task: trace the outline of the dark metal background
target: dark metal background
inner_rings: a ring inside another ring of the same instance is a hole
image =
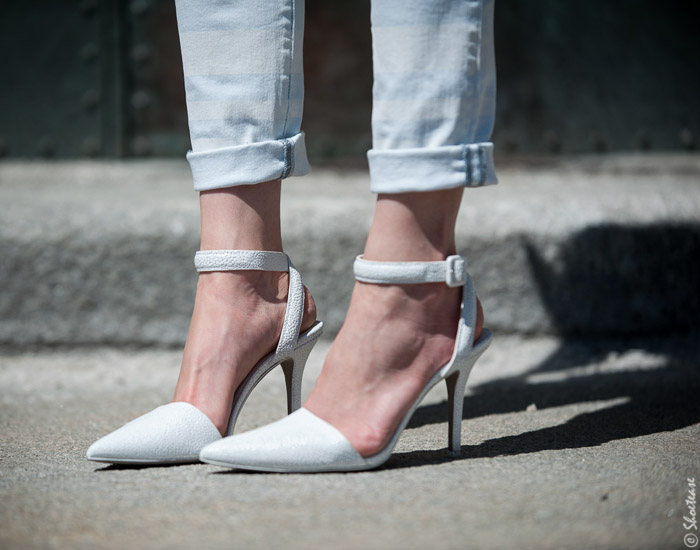
[[[671,0],[662,6],[649,0],[595,0],[584,2],[557,0],[497,0],[496,5],[496,44],[499,86],[495,142],[498,151],[532,153],[566,153],[616,150],[695,149],[700,135],[700,2]],[[5,63],[0,91],[0,155],[14,157],[47,157],[183,155],[189,145],[179,47],[173,0],[5,0],[0,25],[0,45]],[[308,0],[305,51],[306,101],[304,124],[311,156],[318,158],[361,156],[370,147],[371,55],[368,0]]]

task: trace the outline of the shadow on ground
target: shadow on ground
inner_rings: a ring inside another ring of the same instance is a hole
[[[554,326],[563,336],[598,335],[605,337],[649,335],[658,336],[674,336],[695,329],[700,315],[700,223],[657,223],[638,226],[606,224],[587,228],[569,237],[550,258],[545,245],[538,248],[534,240],[525,238],[525,246],[531,270],[540,298]]]
[[[584,229],[567,241],[555,257],[547,259],[531,242],[527,247],[532,272],[543,302],[564,339],[560,347],[547,358],[524,374],[494,381],[473,388],[464,405],[465,419],[523,411],[532,403],[541,409],[616,399],[618,404],[593,412],[582,413],[562,424],[486,441],[476,446],[463,446],[462,459],[469,459],[596,446],[611,441],[679,429],[700,422],[700,335],[697,331],[697,320],[700,316],[700,224],[659,224],[640,227],[608,225]],[[584,367],[603,363],[632,350],[662,357],[662,368],[633,364],[617,369],[579,370]],[[397,467],[450,461],[446,450],[396,453],[387,467]],[[446,421],[447,409],[444,403],[418,408],[409,427]],[[602,337],[580,336],[581,327],[589,327],[599,325]],[[544,373],[544,382],[532,383],[527,380]]]
[[[476,446],[462,446],[462,459],[470,459],[597,446],[610,441],[681,429],[700,421],[700,408],[697,404],[700,393],[700,348],[697,335],[667,341],[632,340],[626,341],[566,341],[549,357],[525,374],[487,383],[472,389],[473,394],[465,398],[464,410],[466,419],[491,415],[521,412],[534,402],[539,410],[580,403],[618,399],[621,403],[593,412],[583,413],[562,424],[486,441]],[[560,381],[529,383],[526,379],[540,373],[557,373],[605,361],[612,354],[623,353],[632,349],[644,349],[646,353],[660,354],[666,362],[662,368],[635,368],[631,365],[621,372],[599,372],[581,376],[567,376],[563,372]],[[451,461],[445,450],[396,453],[388,467],[414,466]],[[408,427],[418,427],[426,424],[444,422],[447,417],[447,403],[442,403],[419,408]]]

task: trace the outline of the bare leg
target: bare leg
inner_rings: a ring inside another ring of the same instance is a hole
[[[305,407],[340,430],[362,456],[370,456],[381,450],[388,442],[399,423],[431,376],[448,361],[453,351],[461,298],[461,288],[450,288],[443,284],[401,285],[377,285],[358,282],[355,287],[346,321],[330,351],[318,382]],[[365,248],[365,258],[371,260],[400,261],[422,261],[441,260],[455,252],[454,230],[463,188],[431,192],[379,195],[374,218]],[[477,339],[483,325],[483,314],[479,304],[479,317],[475,335]]]
[[[253,271],[207,272],[199,275],[193,314],[183,356],[181,369],[173,400],[189,402],[206,414],[223,434],[228,422],[234,391],[258,360],[275,348],[282,328],[288,290],[288,277],[287,273]],[[245,185],[200,192],[201,223],[201,250],[234,249],[282,251],[280,229],[280,180],[253,185]],[[305,312],[301,330],[309,329],[316,317],[315,303],[307,289],[305,295]]]

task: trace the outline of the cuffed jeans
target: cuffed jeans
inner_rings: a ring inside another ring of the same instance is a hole
[[[372,192],[394,193],[480,186],[496,183],[490,139],[494,121],[495,101],[495,69],[493,41],[493,0],[373,0],[371,12],[374,76],[372,122],[373,147],[368,153]],[[301,126],[304,96],[302,59],[304,0],[176,0],[192,149],[187,155],[197,191],[213,189],[306,175],[310,170]]]

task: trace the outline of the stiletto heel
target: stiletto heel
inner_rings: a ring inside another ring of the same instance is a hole
[[[464,367],[449,375],[445,379],[447,388],[448,402],[448,446],[451,456],[458,457],[461,455],[461,432],[463,412],[464,395],[469,375],[474,365],[483,352],[490,343],[490,339],[485,345],[469,357]]]
[[[430,389],[442,380],[446,381],[448,393],[449,450],[454,455],[460,454],[462,409],[466,383],[473,365],[490,344],[494,335],[484,327],[478,341],[474,342],[474,330],[477,314],[476,296],[471,278],[467,272],[465,258],[454,255],[441,262],[377,262],[364,260],[360,255],[355,261],[354,270],[356,279],[363,282],[381,284],[410,284],[442,282],[452,287],[463,286],[462,303],[452,358],[433,375],[400,423],[388,444],[378,453],[369,457],[362,457],[340,431],[303,407],[281,420],[243,434],[225,438],[206,446],[200,453],[200,460],[217,465],[251,470],[281,472],[314,472],[363,470],[376,468],[388,460],[399,437],[417,407]]]
[[[312,327],[300,334],[304,310],[304,289],[300,274],[294,267],[286,254],[278,252],[239,250],[208,250],[195,253],[195,265],[198,271],[222,271],[253,270],[289,272],[289,289],[285,316],[277,348],[259,361],[239,386],[234,394],[226,435],[232,434],[242,407],[255,386],[277,365],[282,365],[287,385],[288,413],[300,408],[301,380],[306,360],[322,333],[323,324],[317,320]],[[88,450],[86,455],[89,460],[113,463],[144,464],[172,464],[197,462],[202,448],[211,443],[221,439],[221,434],[208,417],[193,405],[183,402],[174,402],[159,407],[127,424],[95,442]]]
[[[461,370],[445,378],[448,397],[448,446],[451,456],[456,457],[460,456],[461,452],[461,429],[463,406],[463,400],[466,383],[466,379]]]
[[[290,414],[301,407],[301,381],[303,374],[303,369],[295,368],[295,362],[291,359],[281,364],[285,378],[288,414]]]
[[[303,374],[306,363],[311,352],[317,340],[315,340],[298,347],[290,357],[281,364],[285,377],[288,408],[288,415],[301,407],[301,394]]]

